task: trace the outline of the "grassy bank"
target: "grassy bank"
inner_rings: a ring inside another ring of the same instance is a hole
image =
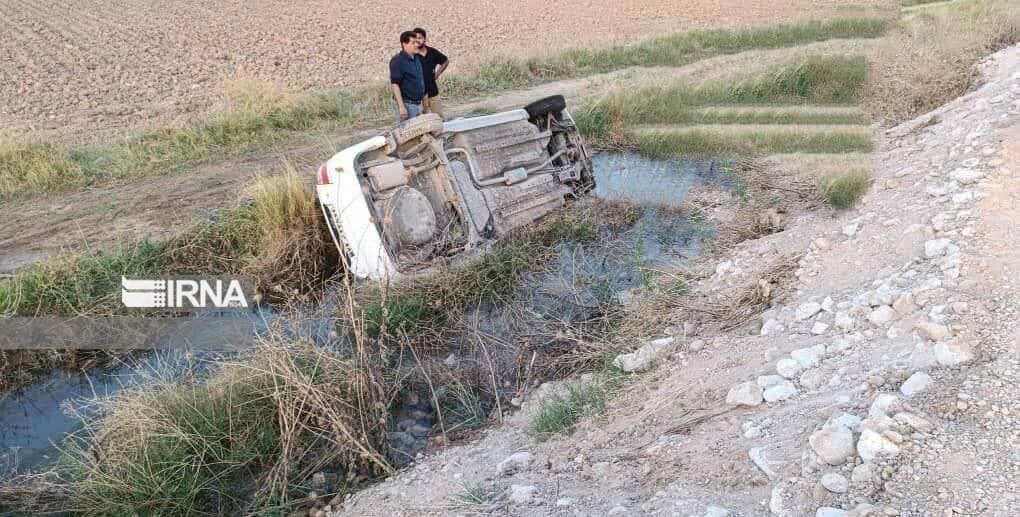
[[[862,97],[862,106],[877,120],[892,124],[907,120],[932,110],[963,94],[974,84],[976,64],[987,55],[1020,41],[1020,3],[1010,0],[959,0],[904,13],[903,18],[880,46]]]
[[[575,118],[580,131],[598,145],[630,147],[650,158],[705,157],[801,152],[810,153],[837,153],[871,151],[872,143],[866,132],[853,128],[866,117],[852,106],[860,99],[868,74],[868,65],[863,57],[811,57],[778,67],[766,73],[739,81],[719,82],[696,86],[681,82],[615,91],[576,111]]]
[[[337,258],[323,228],[314,195],[293,170],[278,175],[264,177],[255,181],[250,191],[251,203],[227,211],[218,220],[195,223],[167,241],[127,243],[109,250],[74,253],[28,268],[0,286],[0,315],[30,316],[43,315],[91,316],[121,312],[120,287],[122,276],[144,277],[171,274],[196,274],[211,275],[242,274],[254,276],[257,291],[279,296],[294,292],[308,292],[316,287],[308,283],[322,280],[336,270]]]
[[[631,137],[639,153],[652,159],[695,158],[708,158],[722,156],[741,156],[783,153],[834,153],[871,152],[873,145],[870,135],[861,132],[817,131],[808,128],[785,131],[775,131],[765,127],[734,131],[716,131],[697,129],[672,131],[662,130],[642,132]]]
[[[241,76],[224,84],[223,93],[226,108],[202,123],[188,128],[159,130],[97,146],[70,149],[8,137],[0,138],[0,200],[33,194],[76,189],[105,182],[176,172],[203,160],[233,156],[256,148],[285,142],[303,134],[381,122],[389,109],[389,88],[379,83],[353,89],[306,94],[288,91],[275,83]],[[450,101],[498,90],[616,70],[631,66],[679,66],[717,55],[756,49],[785,47],[837,38],[873,38],[884,34],[889,22],[879,19],[848,19],[828,21],[815,21],[764,28],[688,32],[631,45],[598,49],[570,50],[543,57],[496,59],[480,66],[475,72],[444,78],[443,93]]]
[[[561,52],[549,56],[528,58],[504,58],[482,65],[475,74],[451,77],[444,86],[453,96],[532,85],[545,81],[572,78],[613,71],[634,66],[682,66],[710,57],[757,49],[769,49],[790,47],[813,42],[844,38],[874,38],[882,36],[889,26],[888,20],[873,18],[849,18],[840,20],[812,21],[753,29],[692,31],[654,39],[637,44],[599,49],[578,49]]]

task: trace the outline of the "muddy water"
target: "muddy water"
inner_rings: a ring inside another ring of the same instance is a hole
[[[642,213],[636,224],[625,232],[594,244],[561,243],[555,258],[542,272],[527,276],[519,291],[528,319],[498,307],[474,308],[470,317],[477,328],[510,341],[533,332],[543,320],[552,326],[589,319],[610,304],[619,302],[627,290],[647,284],[647,271],[667,269],[700,252],[703,240],[712,237],[713,229],[705,223],[680,216],[668,207],[680,207],[691,190],[697,187],[733,189],[732,180],[717,161],[651,161],[632,154],[602,154],[594,156],[597,198],[626,201],[641,207]],[[126,388],[159,377],[163,379],[202,374],[215,358],[187,359],[181,351],[162,351],[109,368],[75,372],[55,371],[41,376],[33,383],[18,390],[0,395],[0,478],[5,472],[38,470],[52,463],[56,457],[55,447],[66,435],[82,428],[83,399],[111,396]],[[422,448],[438,423],[425,395],[414,394],[393,410],[391,445],[396,452],[395,463],[403,463]],[[343,348],[328,338],[330,326],[324,309],[303,320],[303,325],[294,332],[324,345]],[[481,409],[490,410],[493,401],[479,401]],[[255,320],[264,320],[267,315],[261,312]],[[469,414],[467,420],[480,420]],[[514,355],[508,351],[507,361]]]

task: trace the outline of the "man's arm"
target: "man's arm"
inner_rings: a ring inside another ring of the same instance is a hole
[[[402,78],[402,75],[399,68],[399,62],[395,59],[391,59],[390,64],[390,71],[391,87],[396,104],[397,103],[399,115],[401,120],[406,120],[408,117],[408,113],[406,107],[403,102],[402,96],[399,85]]]
[[[399,86],[397,83],[392,83],[391,85],[394,97],[397,104],[399,113],[401,120],[406,120],[408,117],[408,113],[403,101]]]
[[[449,64],[449,60],[447,56],[440,51],[433,48],[432,50],[437,53],[437,62],[439,65],[436,69],[434,74],[437,81],[441,74],[445,71]]]

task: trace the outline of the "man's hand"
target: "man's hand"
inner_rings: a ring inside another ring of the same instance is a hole
[[[399,115],[401,120],[407,120],[408,118],[408,112],[405,106],[401,104],[399,107]]]

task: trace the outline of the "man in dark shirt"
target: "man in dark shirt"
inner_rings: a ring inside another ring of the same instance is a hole
[[[417,37],[419,45],[419,55],[421,59],[424,73],[425,88],[424,107],[426,113],[435,113],[442,116],[442,105],[440,101],[437,81],[439,77],[446,69],[449,63],[448,57],[440,51],[427,45],[427,35],[425,30],[420,27],[413,30]]]
[[[402,48],[390,61],[390,78],[394,101],[394,109],[398,125],[405,120],[418,116],[422,113],[422,103],[425,96],[425,84],[423,68],[419,52],[417,35],[411,31],[405,31],[400,34],[400,40]]]

